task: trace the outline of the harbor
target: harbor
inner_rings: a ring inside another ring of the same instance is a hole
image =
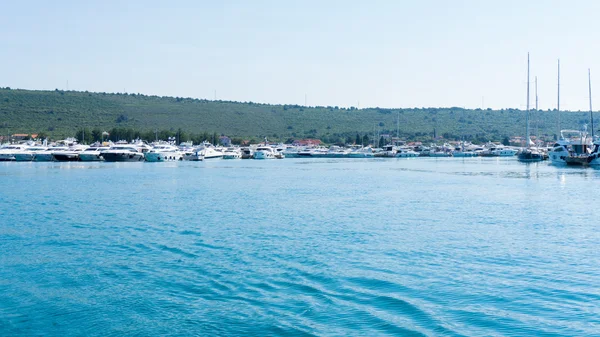
[[[36,143],[31,141],[11,144],[5,144],[0,147],[0,161],[27,162],[99,161],[112,162],[155,162],[180,161],[230,160],[253,159],[257,160],[295,158],[360,158],[364,159],[375,158],[450,158],[495,157],[516,158],[525,148],[513,147],[491,142],[483,145],[477,145],[465,142],[445,143],[441,145],[432,144],[428,146],[402,143],[401,145],[386,145],[380,148],[353,145],[345,146],[298,146],[267,142],[246,146],[215,146],[207,141],[195,146],[190,141],[176,145],[172,142],[161,141],[149,143],[141,141],[127,142],[123,141],[114,143],[110,142],[97,143],[90,145],[80,145],[73,137],[56,143]],[[589,166],[600,165],[599,147],[600,143],[598,139],[592,142],[592,138],[585,132],[573,130],[563,130],[560,140],[551,146],[535,148],[544,159],[550,159],[552,163],[580,166]]]

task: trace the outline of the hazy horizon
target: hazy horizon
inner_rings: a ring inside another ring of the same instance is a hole
[[[472,1],[430,1],[399,3],[389,1],[362,2],[354,1],[294,1],[283,3],[273,1],[200,3],[192,1],[178,1],[168,4],[152,1],[132,1],[122,4],[116,1],[91,2],[61,1],[50,3],[34,1],[4,3],[0,15],[0,40],[4,46],[0,54],[0,86],[37,90],[70,90],[100,92],[120,92],[229,101],[319,106],[403,108],[446,107],[509,109],[526,109],[527,53],[531,54],[531,109],[535,107],[535,76],[538,76],[539,110],[555,109],[557,102],[557,59],[561,59],[561,111],[589,111],[587,69],[591,67],[593,91],[595,70],[600,74],[600,61],[593,57],[597,52],[594,35],[600,26],[593,17],[600,4],[592,1],[490,1],[483,3]]]

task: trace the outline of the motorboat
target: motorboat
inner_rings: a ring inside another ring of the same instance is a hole
[[[503,146],[505,145],[488,144],[485,149],[481,151],[480,155],[486,157],[509,157],[514,156],[517,154],[518,150],[509,147]]]
[[[360,148],[354,149],[349,152],[345,155],[349,158],[370,158],[374,157],[374,153],[372,148],[370,147],[364,147]]]
[[[50,162],[55,161],[54,157],[54,153],[57,152],[64,151],[68,151],[70,147],[66,146],[51,146],[45,151],[37,151],[34,156],[33,161],[38,162]]]
[[[36,154],[42,152],[47,151],[48,148],[45,146],[32,146],[24,150],[19,152],[15,152],[14,154],[15,160],[20,162],[23,161],[33,161],[34,158]]]
[[[18,153],[22,152],[27,150],[30,146],[25,144],[9,144],[11,145],[6,145],[1,148],[0,149],[0,161],[15,161],[15,154]]]
[[[398,147],[396,150],[396,157],[399,158],[405,158],[418,157],[419,155],[419,153],[410,149],[406,147]]]
[[[134,144],[118,143],[112,145],[109,149],[99,152],[106,162],[135,162],[144,161],[145,159],[143,150],[138,146]]]
[[[144,154],[146,161],[151,162],[177,161],[183,160],[183,155],[179,149],[179,148],[173,145],[169,144],[160,143],[155,145],[152,149]]]
[[[211,159],[219,159],[223,158],[223,152],[216,148],[210,143],[204,142],[201,146],[195,149],[190,152],[186,152],[184,155],[184,160],[195,161],[199,161]]]
[[[242,153],[240,149],[238,148],[232,147],[228,147],[223,153],[223,159],[241,159],[242,157]]]
[[[82,152],[90,146],[84,145],[76,144],[69,147],[68,150],[63,150],[53,151],[52,154],[54,161],[79,161],[79,156],[81,152]]]
[[[88,162],[89,161],[104,161],[104,159],[101,154],[102,151],[107,151],[110,147],[95,146],[91,146],[79,153],[79,160],[82,161]]]
[[[298,154],[299,150],[297,147],[293,146],[287,146],[284,148],[282,152],[285,157],[290,158],[295,158],[299,157]]]
[[[274,159],[276,158],[276,154],[275,150],[271,147],[267,145],[263,146],[259,146],[254,153],[254,159]]]
[[[378,157],[396,157],[398,153],[398,148],[395,146],[390,144],[382,147],[382,150],[378,152],[376,152],[375,156]]]
[[[597,138],[593,143],[586,131],[568,130],[561,130],[561,138],[553,145],[552,149],[548,152],[549,158],[553,164],[564,164],[576,166],[585,166],[600,165],[600,160],[598,155],[600,142]]]
[[[245,147],[241,149],[241,159],[252,159],[254,154],[254,149],[253,149],[250,147]]]

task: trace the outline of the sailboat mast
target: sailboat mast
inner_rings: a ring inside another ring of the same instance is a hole
[[[529,140],[530,136],[529,131],[529,113],[530,93],[529,83],[530,79],[530,63],[529,54],[528,52],[527,67],[527,93],[526,114],[526,138],[525,140],[526,144],[526,148],[529,148]]]
[[[537,138],[539,135],[539,122],[538,103],[538,94],[537,85],[538,83],[537,76],[535,76],[535,112],[533,116],[533,117],[535,120],[535,129],[534,127],[535,132],[534,134]]]
[[[557,141],[561,135],[561,129],[560,110],[560,59],[558,59],[558,72],[557,91],[557,113],[558,118],[557,120],[558,126]]]
[[[398,141],[399,141],[399,112],[398,110],[397,117],[397,132],[396,136]]]
[[[591,81],[591,73],[590,69],[588,69],[588,73],[589,91],[589,102],[590,112],[591,124],[592,134],[591,132],[592,138],[592,142],[594,139],[594,123],[592,106]]]

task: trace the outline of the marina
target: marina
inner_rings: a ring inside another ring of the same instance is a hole
[[[0,147],[0,161],[30,161],[37,162],[60,161],[153,162],[174,161],[197,161],[221,159],[264,159],[309,158],[434,158],[511,157],[517,158],[517,154],[523,149],[490,142],[483,145],[477,145],[465,142],[457,142],[453,145],[449,144],[425,146],[421,145],[387,145],[381,148],[351,145],[343,147],[334,145],[329,147],[321,146],[308,147],[277,143],[265,143],[246,146],[215,146],[207,142],[194,146],[190,141],[177,146],[171,142],[162,141],[149,143],[138,140],[130,143],[124,141],[115,143],[108,142],[85,145],[78,144],[73,138],[48,145],[31,142],[15,144],[5,144]],[[574,155],[589,154],[593,156],[592,160],[588,160],[587,165],[595,165],[600,164],[596,157],[600,141],[591,142],[591,138],[581,131],[578,140],[589,142],[581,145],[573,145],[570,140],[563,138],[552,147],[537,149],[546,160],[549,152],[553,154],[552,163],[567,163],[564,156],[556,153],[563,151]]]

